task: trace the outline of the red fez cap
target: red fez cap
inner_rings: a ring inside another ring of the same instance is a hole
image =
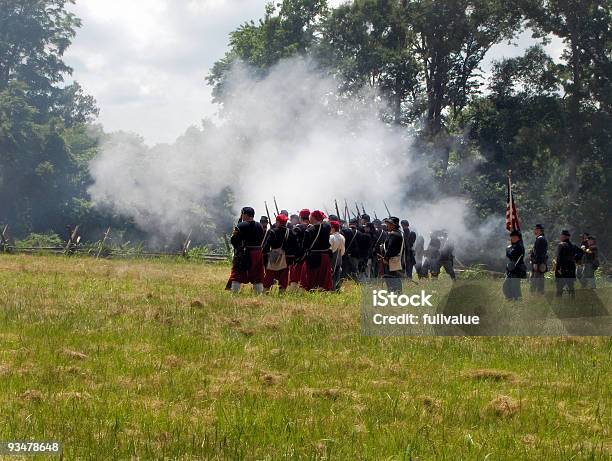
[[[331,227],[337,231],[339,231],[340,227],[340,222],[336,221],[330,221],[330,223]]]
[[[276,218],[276,222],[283,224],[286,224],[288,220],[288,217],[283,214],[278,214]]]
[[[310,214],[310,210],[308,209],[302,209],[299,213],[300,218],[306,219],[309,218]]]
[[[326,217],[326,216],[323,212],[319,210],[316,210],[311,213],[311,216],[318,221],[323,221]]]

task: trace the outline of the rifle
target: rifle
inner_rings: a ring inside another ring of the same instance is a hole
[[[274,197],[273,197],[276,211],[277,216],[279,214],[280,214],[278,206],[275,195]]]
[[[358,202],[355,202],[355,206],[356,206],[357,213],[356,217],[359,218],[361,214],[360,209],[359,211],[359,207],[357,203]]]
[[[375,220],[378,220],[378,218],[375,210],[374,212],[374,216]]]
[[[264,202],[265,206],[266,212],[270,225],[272,225],[272,221],[271,220],[269,211],[267,201]]]
[[[348,206],[347,201],[345,198],[345,208],[344,206],[345,219],[347,223],[348,224],[350,220],[350,215]]]
[[[362,201],[361,205],[363,213],[363,215],[366,215],[367,214],[363,203]]]
[[[338,203],[336,199],[334,199],[336,213],[339,220],[341,217],[339,210]]]
[[[385,201],[383,201],[385,207],[389,217],[393,216],[392,215]]]

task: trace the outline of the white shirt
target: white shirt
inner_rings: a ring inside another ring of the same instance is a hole
[[[345,253],[345,237],[338,232],[330,235],[330,244],[332,253],[338,252],[338,257],[342,257]]]

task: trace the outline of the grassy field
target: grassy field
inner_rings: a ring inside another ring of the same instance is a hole
[[[611,459],[612,340],[608,338],[374,338],[360,336],[359,288],[348,284],[344,293],[256,297],[247,293],[232,298],[223,290],[229,268],[224,265],[199,265],[173,261],[98,261],[88,258],[0,256],[0,440],[58,440],[64,443],[64,459],[488,459],[492,460]]]

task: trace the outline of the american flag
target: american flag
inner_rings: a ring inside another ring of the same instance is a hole
[[[514,231],[512,230],[520,231],[520,224],[517,210],[513,195],[512,188],[512,183],[511,176],[509,173],[508,178],[508,189],[507,198],[506,221],[506,229],[509,231]]]

